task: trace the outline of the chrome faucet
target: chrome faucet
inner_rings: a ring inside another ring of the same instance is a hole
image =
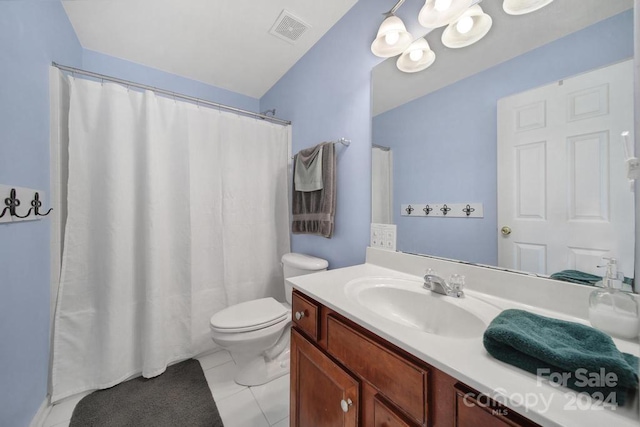
[[[457,298],[463,296],[464,294],[460,286],[453,286],[450,284],[443,278],[437,275],[432,269],[428,269],[424,278],[424,282],[423,287],[436,293]]]

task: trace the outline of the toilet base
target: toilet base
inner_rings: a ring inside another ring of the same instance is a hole
[[[289,373],[290,367],[290,350],[287,348],[274,358],[269,359],[263,354],[248,360],[236,360],[237,366],[237,372],[234,381],[238,384],[246,386],[253,386],[262,385]]]

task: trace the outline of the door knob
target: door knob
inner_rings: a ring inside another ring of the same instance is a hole
[[[510,227],[508,226],[504,226],[501,228],[501,232],[503,236],[507,236],[511,234],[512,231]]]
[[[346,401],[343,398],[341,401],[341,407],[343,411],[345,413],[349,411],[349,409],[352,405],[352,400],[348,398]]]
[[[295,315],[296,320],[300,320],[305,317],[305,314],[302,310],[301,312],[296,312]]]

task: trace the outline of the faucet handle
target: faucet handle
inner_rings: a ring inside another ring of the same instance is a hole
[[[450,275],[449,280],[449,284],[453,292],[458,294],[458,296],[462,295],[465,284],[465,276],[460,274],[455,274],[455,273]]]
[[[423,287],[426,289],[431,290],[433,289],[433,278],[437,276],[437,272],[433,269],[428,267],[425,271]]]
[[[613,265],[617,265],[617,260],[616,258],[608,257],[602,257],[602,260],[604,260],[608,262],[604,265],[599,265],[595,267],[599,268],[602,268],[607,267]]]
[[[606,272],[604,276],[606,278],[613,279],[617,279],[618,276],[617,261],[615,258],[607,257],[603,257],[602,259],[607,261],[607,264],[597,266],[597,268],[606,268]]]
[[[433,269],[431,268],[427,268],[425,271],[424,280],[426,281],[428,280],[428,276],[437,276],[437,272]]]

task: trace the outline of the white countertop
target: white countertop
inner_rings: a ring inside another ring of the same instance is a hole
[[[396,323],[378,315],[347,297],[345,286],[348,282],[365,277],[386,277],[421,281],[422,277],[368,263],[355,266],[287,279],[298,290],[420,359],[454,377],[464,383],[506,405],[535,422],[545,426],[580,426],[637,427],[640,423],[638,413],[638,399],[614,410],[605,409],[582,398],[575,400],[576,394],[569,389],[550,385],[541,381],[533,374],[494,359],[484,349],[482,337],[462,339],[452,338],[431,334]],[[470,297],[478,299],[495,306],[495,315],[506,308],[520,308],[546,316],[589,324],[585,320],[561,313],[535,307],[475,291],[469,287],[464,292]],[[640,356],[640,346],[635,342],[615,339],[616,344],[621,351]]]

